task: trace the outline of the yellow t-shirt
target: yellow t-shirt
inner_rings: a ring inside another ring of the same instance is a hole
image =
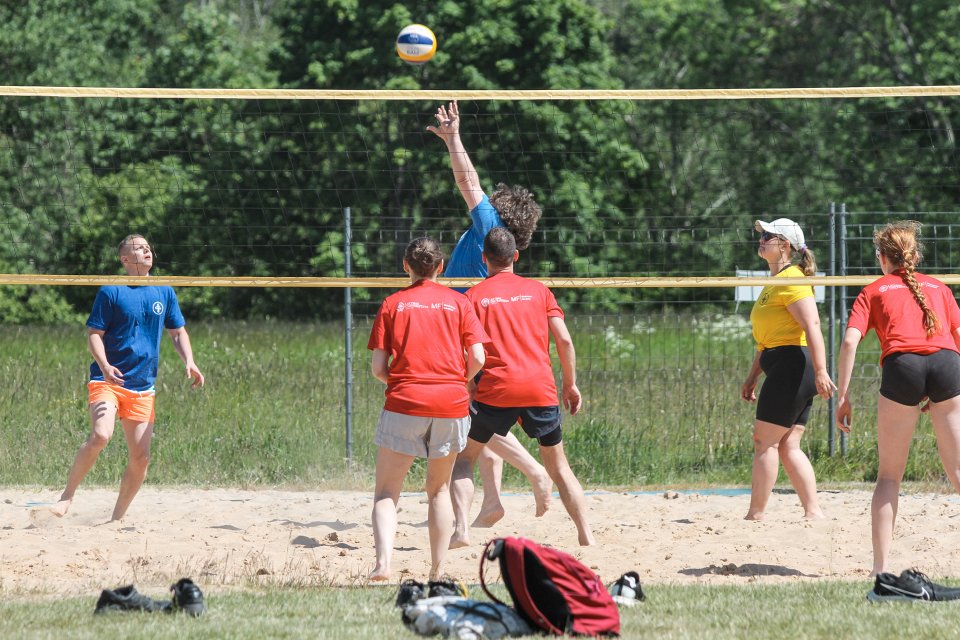
[[[783,286],[767,285],[762,290],[751,311],[750,317],[753,335],[758,350],[762,350],[787,345],[807,346],[805,332],[788,311],[787,306],[804,298],[814,296],[812,286],[806,285]],[[803,278],[804,274],[798,266],[794,265],[783,270],[774,277]]]

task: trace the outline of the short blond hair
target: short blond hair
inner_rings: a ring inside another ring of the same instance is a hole
[[[118,246],[118,255],[120,256],[124,255],[124,248],[130,244],[133,240],[138,238],[140,239],[147,240],[144,236],[140,234],[130,234],[123,239]]]

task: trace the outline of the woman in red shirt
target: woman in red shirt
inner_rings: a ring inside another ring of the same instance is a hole
[[[430,581],[439,578],[452,533],[454,516],[449,492],[452,469],[458,454],[465,446],[470,426],[467,384],[483,366],[485,357],[483,343],[490,341],[466,297],[435,282],[445,262],[435,240],[424,237],[413,240],[405,250],[403,269],[411,278],[411,285],[387,297],[377,314],[368,344],[371,351],[373,376],[387,385],[385,404],[378,423],[375,438],[378,449],[376,464],[376,483],[372,518],[377,564],[369,576],[370,581],[385,581],[391,578],[391,558],[397,527],[397,504],[404,479],[417,456],[427,459],[428,526],[431,552]]]
[[[863,289],[854,303],[840,352],[837,424],[845,433],[850,431],[852,409],[848,394],[857,346],[869,329],[876,330],[880,342],[882,376],[878,402],[878,476],[871,507],[874,575],[884,573],[892,541],[900,486],[907,462],[911,440],[921,411],[929,410],[945,472],[956,489],[960,493],[960,328],[960,309],[950,289],[944,283],[916,271],[922,248],[917,239],[920,223],[905,221],[890,224],[874,233],[876,255],[884,275]],[[928,398],[930,403],[922,409],[920,404]]]

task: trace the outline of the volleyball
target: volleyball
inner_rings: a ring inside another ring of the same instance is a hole
[[[422,64],[430,60],[435,54],[437,47],[436,37],[432,30],[422,24],[412,24],[403,28],[398,35],[396,41],[396,50],[399,57],[405,62],[412,64]]]

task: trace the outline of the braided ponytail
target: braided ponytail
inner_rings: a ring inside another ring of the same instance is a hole
[[[920,223],[913,221],[902,221],[889,224],[874,233],[874,242],[879,252],[901,271],[901,276],[923,313],[923,324],[928,338],[940,333],[942,326],[939,319],[927,302],[924,294],[915,276],[916,269],[922,258],[922,246],[917,239]]]

